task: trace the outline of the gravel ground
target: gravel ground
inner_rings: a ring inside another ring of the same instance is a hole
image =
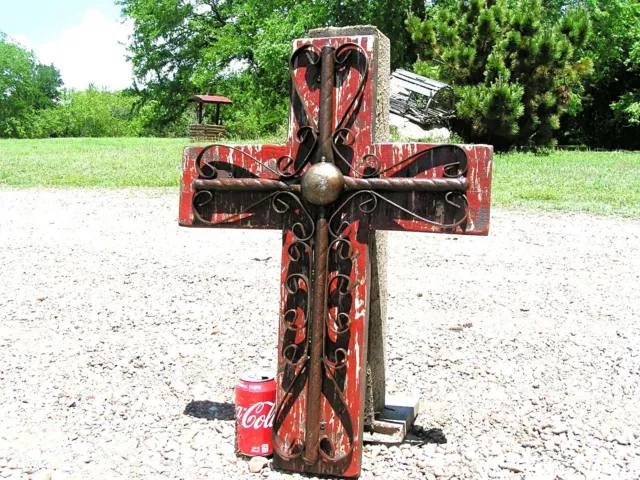
[[[2,190],[0,200],[0,478],[127,478],[302,478],[271,471],[269,461],[259,473],[250,473],[248,462],[234,457],[233,388],[239,372],[275,369],[280,233],[272,231],[194,230],[177,228],[177,191]],[[398,447],[367,446],[361,478],[407,479],[422,478],[640,479],[640,278],[640,222],[562,213],[535,215],[494,210],[491,236],[484,238],[394,233],[389,238],[388,391],[420,397],[422,406],[411,441]]]

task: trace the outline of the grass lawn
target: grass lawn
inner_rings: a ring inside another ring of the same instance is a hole
[[[58,187],[132,187],[136,186],[155,187],[176,186],[179,178],[182,148],[188,141],[183,139],[123,138],[74,138],[68,139],[22,140],[0,140],[0,186],[31,187],[35,186]]]
[[[559,151],[547,156],[540,156],[522,153],[496,155],[495,161],[492,192],[494,205],[510,208],[579,211],[605,215],[616,215],[640,218],[640,152],[575,152]]]
[[[176,187],[179,179],[182,147],[188,144],[186,139],[107,138],[94,139],[0,140],[0,187],[161,187]],[[640,153],[604,152],[557,152],[548,156],[519,153],[496,155],[493,182],[493,205],[505,208],[581,211],[606,215],[617,215],[640,218]]]

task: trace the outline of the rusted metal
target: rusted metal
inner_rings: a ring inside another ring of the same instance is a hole
[[[314,250],[313,298],[312,303],[313,312],[311,320],[310,335],[310,368],[308,380],[308,387],[305,425],[306,429],[303,458],[304,462],[309,465],[313,465],[317,462],[319,453],[320,425],[320,403],[322,391],[322,371],[325,317],[327,308],[326,302],[328,249],[329,243],[329,232],[324,210],[320,206],[316,226],[316,232]]]
[[[302,178],[303,186],[306,180],[315,184],[324,181],[328,183],[327,191],[332,200],[325,203],[324,198],[317,195],[315,199],[310,199],[308,194],[303,196],[313,204],[323,204],[332,203],[338,196],[340,190],[349,191],[364,190],[402,192],[409,192],[414,191],[433,192],[466,191],[470,186],[467,178],[442,178],[426,179],[404,178],[357,178],[341,176],[333,182],[328,174],[319,179],[313,179],[314,175],[310,175],[308,171]],[[255,178],[221,178],[217,179],[195,179],[192,184],[195,191],[204,190],[237,191],[275,191],[279,190],[300,193],[303,189],[301,184],[289,183],[279,180]]]
[[[197,179],[193,181],[192,186],[195,191],[206,190],[235,191],[275,191],[279,190],[284,191],[300,192],[302,187],[298,184],[289,184],[283,181],[270,179],[256,178],[219,178],[217,179]]]
[[[304,198],[311,203],[317,205],[327,205],[336,201],[342,192],[344,187],[344,176],[336,166],[331,163],[324,162],[324,157],[322,157],[323,162],[312,165],[305,173],[302,178],[301,185],[301,191]]]
[[[369,295],[368,244],[373,229],[391,229],[484,235],[488,232],[492,148],[484,146],[372,143],[375,98],[372,79],[373,37],[365,36],[351,38],[331,38],[297,41],[289,63],[293,86],[290,139],[286,145],[264,145],[191,147],[185,151],[181,189],[180,224],[189,226],[283,228],[283,240],[277,393],[273,432],[274,467],[319,474],[358,476],[362,457],[364,381]]]
[[[344,182],[345,191],[366,190],[398,192],[433,192],[466,191],[469,187],[468,179],[464,178],[434,178],[430,179],[424,178],[363,178],[345,177]]]
[[[349,196],[336,210],[329,221],[330,228],[334,225],[336,219],[343,222],[342,217],[348,205],[358,198],[357,208],[365,215],[370,215],[374,213],[380,204],[386,204],[396,208],[398,211],[403,212],[413,219],[438,228],[447,230],[454,229],[466,222],[468,217],[467,212],[468,205],[465,197],[460,195],[461,203],[455,203],[455,199],[451,198],[451,192],[447,192],[445,196],[445,202],[452,207],[460,211],[461,214],[453,216],[456,220],[451,223],[446,223],[435,221],[431,219],[423,217],[412,211],[401,206],[389,199],[371,190],[359,190]],[[338,236],[339,228],[332,231],[332,234]]]
[[[321,157],[330,163],[334,163],[333,154],[332,139],[334,123],[334,100],[335,78],[335,59],[336,53],[335,48],[329,45],[324,45],[321,51],[321,70],[320,91],[319,112],[318,117],[319,139],[319,161]]]

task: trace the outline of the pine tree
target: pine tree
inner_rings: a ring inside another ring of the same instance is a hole
[[[454,127],[467,141],[491,143],[500,149],[516,146],[539,147],[553,144],[562,114],[574,114],[579,110],[582,81],[591,71],[591,60],[581,58],[582,48],[587,40],[590,28],[588,14],[582,9],[569,9],[557,20],[548,20],[543,11],[541,0],[451,0],[437,3],[428,9],[423,20],[413,15],[407,22],[413,41],[418,47],[419,59],[415,66],[416,73],[436,78],[452,84],[456,90],[458,119]]]

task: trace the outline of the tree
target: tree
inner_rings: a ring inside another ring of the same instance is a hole
[[[413,40],[419,48],[419,61],[414,65],[417,72],[452,84],[456,91],[458,120],[455,127],[462,136],[471,141],[493,143],[499,150],[515,146],[537,147],[553,144],[563,114],[575,114],[579,110],[584,78],[591,72],[591,62],[581,54],[591,29],[586,10],[574,8],[566,9],[555,20],[551,20],[543,9],[541,0],[447,0],[428,8],[424,19],[411,15],[407,24]]]
[[[233,107],[225,109],[225,123],[231,133],[245,137],[253,137],[273,132],[286,123],[289,82],[287,60],[291,53],[291,40],[304,36],[308,29],[330,25],[340,26],[352,24],[373,23],[390,36],[392,42],[393,66],[409,65],[416,59],[403,23],[411,9],[421,12],[423,2],[419,0],[173,0],[119,0],[124,16],[133,20],[134,30],[129,47],[137,81],[135,86],[144,104],[151,107],[153,114],[149,117],[156,132],[162,134],[172,130],[175,123],[182,121],[189,97],[197,93],[216,93],[230,97],[234,102]]]
[[[584,108],[579,117],[566,123],[570,142],[581,142],[599,147],[640,149],[640,0],[584,0],[583,8],[589,11],[593,27],[593,35],[584,50],[594,61],[594,75],[587,81],[583,102]]]
[[[128,91],[113,92],[90,85],[86,90],[79,91],[70,89],[65,89],[60,93],[59,100],[55,107],[40,111],[31,118],[28,136],[37,138],[60,137],[105,137],[138,136],[144,131],[139,118],[140,114],[134,114],[134,104],[137,98]]]
[[[0,32],[0,137],[23,137],[28,134],[29,126],[29,120],[36,111],[52,107],[58,97],[58,92],[62,84],[59,72],[53,65],[43,65],[38,62],[34,55],[18,45],[8,42],[4,33]]]

